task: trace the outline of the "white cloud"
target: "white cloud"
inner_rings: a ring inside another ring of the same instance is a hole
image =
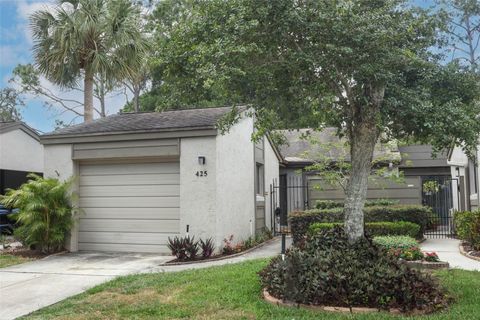
[[[18,63],[26,62],[27,60],[25,56],[25,50],[24,46],[20,45],[0,45],[0,66],[4,67],[8,67],[14,65]]]

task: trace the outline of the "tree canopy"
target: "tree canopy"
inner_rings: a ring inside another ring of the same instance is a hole
[[[160,37],[162,48],[156,58],[155,90],[164,94],[162,100],[172,106],[222,104],[234,105],[247,104],[255,107],[258,133],[264,133],[275,127],[311,127],[319,129],[325,126],[336,126],[339,135],[346,136],[349,141],[352,166],[346,194],[346,227],[353,240],[363,235],[363,216],[361,212],[365,198],[367,180],[371,167],[373,148],[381,133],[390,138],[412,138],[418,141],[431,143],[438,150],[455,144],[463,146],[467,151],[476,147],[480,130],[478,95],[479,91],[478,82],[474,74],[466,72],[456,63],[445,65],[441,56],[432,49],[439,43],[441,30],[445,30],[445,22],[442,16],[414,6],[406,0],[335,0],[301,1],[293,0],[271,1],[239,0],[226,1],[214,0],[193,2],[187,13],[180,15],[177,23],[172,25],[167,36]]]

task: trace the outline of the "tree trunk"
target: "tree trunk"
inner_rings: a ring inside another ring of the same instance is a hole
[[[84,122],[89,122],[93,121],[93,91],[94,81],[93,74],[90,70],[85,72],[84,87]]]
[[[103,79],[101,79],[100,88],[100,95],[99,99],[100,101],[100,116],[102,117],[106,117],[106,111],[105,98],[106,94],[105,91],[105,87]]]
[[[134,86],[134,95],[133,99],[134,111],[138,113],[140,110],[139,101],[140,89]]]
[[[346,195],[344,212],[345,216],[345,230],[351,243],[355,242],[364,236],[364,218],[363,209],[367,194],[368,182],[368,178],[371,173],[373,156],[375,145],[379,136],[379,130],[377,126],[377,118],[379,115],[380,106],[383,101],[384,91],[384,87],[380,85],[376,87],[370,86],[365,89],[365,96],[370,103],[363,106],[357,106],[353,108],[353,118],[349,128],[350,153],[351,157],[351,170],[346,189]]]

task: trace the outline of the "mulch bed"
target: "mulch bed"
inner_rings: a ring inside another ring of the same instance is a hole
[[[50,254],[43,253],[39,251],[27,249],[25,248],[9,248],[0,251],[0,254],[7,254],[16,256],[20,256],[26,258],[36,259],[40,259],[50,255]]]
[[[468,243],[466,242],[462,242],[460,245],[460,250],[461,254],[472,259],[480,261],[480,251],[474,250],[472,246]]]

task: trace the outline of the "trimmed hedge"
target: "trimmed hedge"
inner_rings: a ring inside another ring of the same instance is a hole
[[[388,222],[403,221],[415,223],[421,227],[416,238],[422,238],[425,230],[431,223],[430,218],[433,214],[431,208],[419,205],[397,205],[393,206],[376,206],[364,208],[364,222]],[[344,222],[343,208],[334,208],[332,209],[316,209],[296,212],[292,212],[289,217],[292,235],[294,243],[302,240],[306,234],[310,225],[317,222]]]
[[[466,241],[476,250],[480,250],[480,209],[475,211],[457,212],[454,215],[454,221],[456,229],[456,232],[459,238]]]
[[[385,236],[392,235],[416,237],[420,230],[420,225],[411,222],[401,221],[397,222],[373,222],[365,223],[365,232],[369,235],[373,237],[378,236]],[[311,236],[316,234],[324,230],[331,229],[337,226],[343,227],[343,223],[314,223],[309,226],[308,235]]]
[[[344,204],[343,202],[330,200],[317,200],[316,203],[316,209],[324,209],[339,208],[343,208]],[[377,206],[387,206],[396,205],[400,202],[398,200],[384,199],[376,199],[374,200],[368,200],[366,201],[364,206],[366,207]]]

